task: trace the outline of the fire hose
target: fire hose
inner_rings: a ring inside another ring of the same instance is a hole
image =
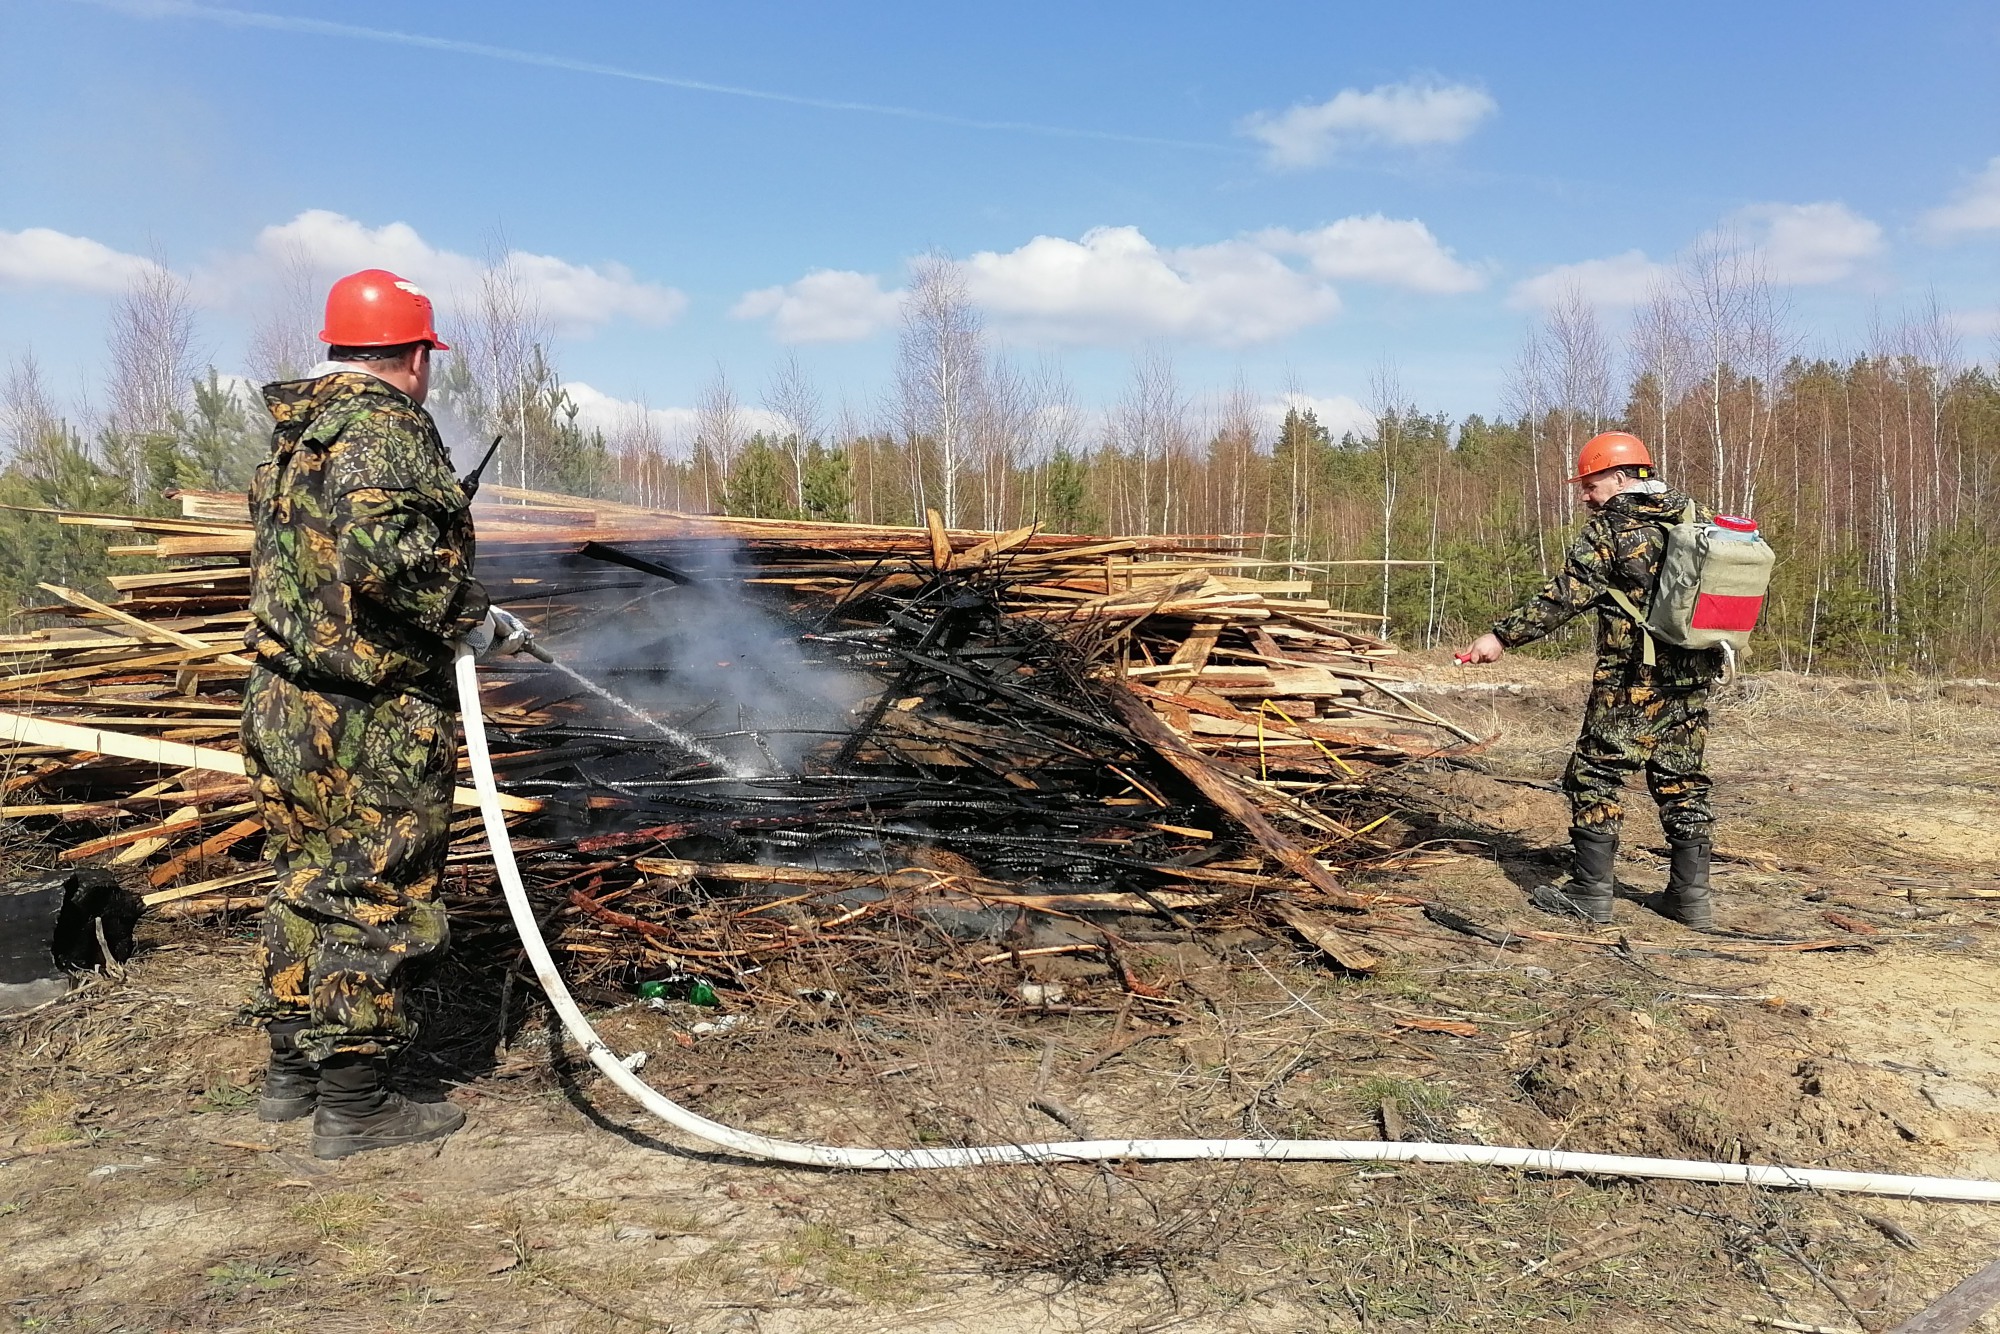
[[[487,746],[474,654],[461,646],[454,664],[467,751],[493,860],[515,928],[539,984],[567,1031],[605,1078],[659,1119],[698,1140],[755,1159],[822,1168],[872,1170],[940,1169],[1030,1164],[1126,1161],[1222,1160],[1400,1162],[1508,1167],[1541,1173],[1565,1173],[1840,1191],[1938,1200],[2000,1202],[2000,1182],[1757,1164],[1722,1163],[1473,1144],[1281,1139],[1112,1139],[934,1148],[879,1148],[832,1146],[789,1141],[729,1126],[702,1116],[662,1095],[629,1069],[592,1028],[559,975],[534,913],[514,855]]]

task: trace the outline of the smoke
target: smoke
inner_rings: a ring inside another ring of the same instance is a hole
[[[676,572],[685,584],[635,572],[635,578],[660,581],[657,589],[619,589],[594,616],[545,642],[556,657],[621,700],[727,759],[735,776],[801,772],[811,750],[837,742],[852,726],[854,705],[881,688],[873,680],[809,658],[799,643],[799,631],[747,595],[742,581],[747,571],[734,540],[723,538],[692,543],[630,544],[620,550]],[[580,557],[572,568],[605,571],[606,564]]]

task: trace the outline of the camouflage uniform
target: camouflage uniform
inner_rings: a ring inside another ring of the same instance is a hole
[[[270,459],[257,469],[249,503],[255,527],[249,647],[259,662],[245,689],[242,731],[246,765],[278,879],[265,913],[260,950],[265,984],[254,1011],[270,1020],[307,1020],[297,1044],[314,1057],[391,1052],[414,1034],[400,997],[404,970],[442,950],[449,936],[440,890],[457,756],[450,695],[452,643],[486,616],[487,595],[471,574],[475,547],[467,500],[429,414],[406,394],[370,375],[344,371],[264,389],[277,425]]]
[[[1615,588],[1642,610],[1658,575],[1665,548],[1665,526],[1679,521],[1690,506],[1701,518],[1713,515],[1682,494],[1668,490],[1650,494],[1630,490],[1614,497],[1589,520],[1566,554],[1564,566],[1536,595],[1493,625],[1493,632],[1508,649],[1545,637],[1585,610],[1597,608],[1597,660],[1581,733],[1561,785],[1571,801],[1573,825],[1616,833],[1622,818],[1620,793],[1627,776],[1643,768],[1665,832],[1673,839],[1708,839],[1714,818],[1709,801],[1711,782],[1704,765],[1709,693],[1721,665],[1717,650],[1687,650],[1655,640],[1655,665],[1644,664],[1645,636],[1606,591]]]

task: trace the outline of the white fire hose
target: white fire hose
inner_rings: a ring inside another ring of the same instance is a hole
[[[1509,1167],[1544,1173],[1573,1173],[1841,1191],[1916,1198],[1982,1202],[2000,1202],[2000,1182],[1764,1165],[1735,1164],[1469,1144],[1320,1140],[1200,1139],[1116,1139],[943,1148],[853,1148],[793,1142],[733,1128],[699,1115],[661,1095],[626,1067],[590,1026],[560,977],[531,907],[513,853],[488,750],[473,654],[461,647],[455,665],[467,751],[496,868],[516,930],[539,983],[565,1027],[605,1077],[659,1119],[697,1139],[754,1158],[816,1167],[873,1170],[961,1168],[1017,1164],[1122,1160],[1247,1160],[1411,1162]]]

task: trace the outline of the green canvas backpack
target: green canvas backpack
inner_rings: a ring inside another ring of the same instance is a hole
[[[1776,555],[1759,534],[1755,521],[1739,516],[1721,515],[1711,521],[1694,517],[1666,526],[1666,544],[1659,575],[1643,613],[1621,590],[1610,590],[1610,597],[1635,620],[1645,638],[1644,663],[1654,665],[1656,639],[1689,650],[1720,648],[1731,670],[1760,618]]]

